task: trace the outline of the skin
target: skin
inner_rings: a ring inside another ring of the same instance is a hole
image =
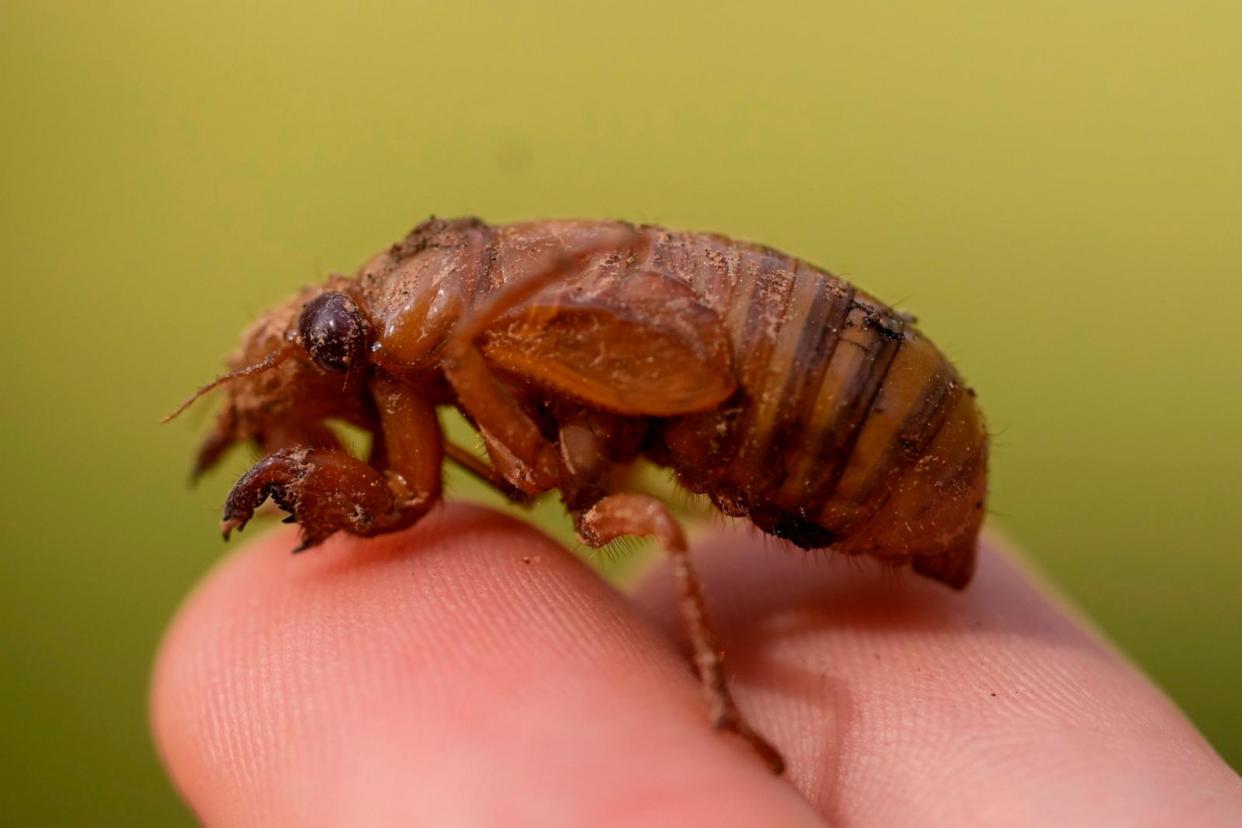
[[[790,762],[786,778],[774,777],[738,737],[704,727],[699,686],[689,667],[672,579],[664,563],[629,597],[613,590],[570,554],[529,527],[476,507],[450,504],[406,531],[368,540],[339,534],[298,558],[287,554],[295,537],[283,530],[242,548],[216,568],[189,598],[164,639],[153,681],[152,720],[161,755],[187,804],[209,825],[474,825],[713,826],[1232,825],[1242,810],[1242,784],[1169,701],[994,540],[985,537],[973,588],[957,594],[929,581],[845,560],[817,561],[744,530],[728,531],[694,543],[694,562],[702,577],[739,701]]]

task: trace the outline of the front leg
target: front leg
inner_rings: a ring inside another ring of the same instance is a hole
[[[678,523],[663,503],[648,495],[623,493],[604,497],[587,510],[575,513],[575,523],[580,539],[592,546],[601,546],[622,535],[650,536],[658,539],[669,555],[680,595],[679,607],[688,631],[694,655],[694,664],[711,711],[710,717],[713,727],[733,732],[745,739],[776,774],[784,772],[784,761],[780,753],[744,719],[733,698],[725,678],[723,654],[710,623],[699,582],[692,568],[684,535]]]
[[[401,514],[394,494],[381,474],[344,451],[292,447],[279,450],[262,459],[235,484],[227,499],[221,529],[226,540],[234,529],[242,530],[252,517],[256,508],[269,498],[291,516],[286,521],[301,524],[301,542],[294,552],[315,546],[340,529],[358,535],[368,535],[387,530],[398,522]]]
[[[407,528],[427,513],[440,498],[443,440],[433,407],[397,381],[383,375],[371,381],[371,390],[378,412],[383,449],[383,468],[373,467],[338,449],[319,449],[297,446],[283,448],[265,457],[238,481],[228,497],[221,529],[226,538],[233,529],[242,529],[251,518],[255,509],[269,497],[302,527],[302,543],[295,552],[315,546],[339,530],[366,537]]]

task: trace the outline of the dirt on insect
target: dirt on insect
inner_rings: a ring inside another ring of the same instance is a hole
[[[594,220],[539,221],[493,226],[473,218],[427,221],[364,264],[354,277],[334,276],[264,315],[246,331],[228,372],[194,396],[224,384],[228,398],[197,456],[196,473],[210,468],[236,443],[253,443],[265,456],[235,484],[225,503],[223,533],[242,528],[269,497],[301,525],[301,551],[340,531],[369,536],[398,531],[420,520],[442,496],[442,464],[453,462],[518,503],[557,489],[583,541],[597,547],[625,534],[655,537],[670,554],[699,674],[710,702],[712,724],[747,739],[777,773],[784,767],[780,754],[746,723],[728,691],[722,661],[680,526],[664,503],[647,493],[623,490],[627,468],[642,458],[671,469],[684,487],[705,495],[721,511],[804,548],[869,556],[961,589],[971,580],[986,491],[988,438],[974,395],[941,353],[914,327],[917,322],[826,271],[767,247],[714,235]],[[491,462],[444,438],[436,413],[440,407],[455,407],[478,430]],[[373,434],[369,457],[347,453],[325,422],[340,419]]]

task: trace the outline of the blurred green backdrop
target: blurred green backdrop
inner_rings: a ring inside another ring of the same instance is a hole
[[[1242,301],[1242,10],[1228,2],[893,2],[866,4],[572,3],[90,3],[0,1],[0,259],[4,275],[2,529],[3,803],[10,824],[182,824],[190,820],[164,782],[147,737],[143,694],[160,629],[193,582],[223,552],[214,530],[218,504],[244,457],[191,493],[184,484],[196,417],[159,429],[155,420],[217,367],[241,327],[269,302],[333,269],[347,271],[431,212],[488,217],[620,216],[759,239],[821,263],[912,310],[978,389],[995,430],[994,517],[1188,712],[1229,761],[1242,764],[1242,565],[1238,529],[1242,480],[1242,351],[1233,316]]]

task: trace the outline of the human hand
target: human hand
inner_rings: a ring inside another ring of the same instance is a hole
[[[181,794],[207,825],[659,826],[982,825],[1234,825],[1242,811],[1242,783],[1159,691],[1063,608],[992,540],[984,540],[976,581],[961,595],[904,573],[884,577],[872,567],[778,548],[767,539],[736,531],[696,544],[694,557],[727,658],[736,697],[752,724],[785,753],[788,778],[775,778],[739,738],[709,729],[694,673],[671,641],[683,642],[671,581],[658,572],[631,599],[614,591],[572,555],[532,529],[477,507],[450,505],[404,533],[367,541],[341,536],[295,559],[291,534],[269,535],[222,562],[182,608],[161,649],[153,686],[153,722],[160,751]]]

